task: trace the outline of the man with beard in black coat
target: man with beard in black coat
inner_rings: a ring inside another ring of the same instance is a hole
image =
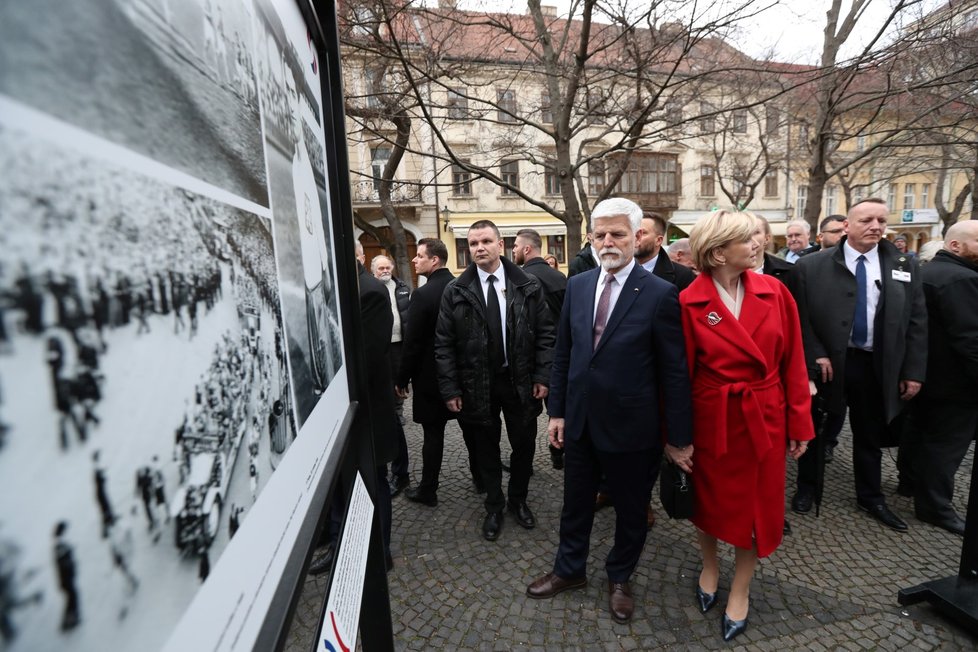
[[[912,414],[918,437],[908,443],[911,450],[901,449],[901,456],[911,460],[914,467],[914,495],[915,515],[919,520],[963,536],[966,523],[955,511],[951,503],[954,489],[954,477],[972,441],[978,434],[978,405],[975,401],[975,388],[978,384],[978,221],[968,220],[955,223],[946,232],[944,249],[938,252],[932,261],[921,267],[922,282],[928,311],[928,339],[927,382],[915,402]]]
[[[454,277],[445,266],[448,255],[446,245],[438,239],[424,238],[418,242],[416,255],[413,260],[416,272],[428,280],[412,294],[407,316],[408,326],[404,335],[401,365],[395,379],[396,390],[399,396],[407,398],[409,385],[413,386],[413,421],[422,425],[423,436],[421,481],[418,485],[407,489],[404,494],[409,500],[433,507],[437,505],[437,494],[444,447],[445,429],[447,422],[456,418],[447,408],[438,390],[434,350],[435,331],[441,302],[445,288]],[[475,466],[474,448],[470,437],[464,437],[469,452],[470,470],[478,491],[482,484]]]

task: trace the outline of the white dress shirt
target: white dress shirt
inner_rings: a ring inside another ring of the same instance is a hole
[[[855,277],[858,256],[864,255],[866,260],[864,265],[867,279],[867,339],[864,349],[872,352],[874,341],[874,324],[876,312],[880,297],[882,284],[881,277],[882,277],[878,251],[878,246],[874,246],[868,253],[862,254],[850,246],[847,240],[843,246],[846,266]],[[851,330],[848,346],[855,348],[852,339]]]
[[[508,365],[508,355],[506,345],[507,338],[506,311],[506,295],[505,291],[506,285],[505,269],[501,261],[496,270],[490,273],[496,277],[494,286],[499,304],[503,338],[503,350],[504,354],[507,358],[506,362]],[[489,284],[488,279],[490,272],[486,272],[477,266],[476,269],[479,276],[483,297],[488,306],[488,298]]]
[[[654,268],[658,258],[660,254],[658,254],[646,262],[640,264],[647,272],[653,273]]]
[[[609,321],[622,290],[624,284],[635,265],[635,260],[633,257],[627,265],[614,274],[616,281],[612,286],[611,294],[609,298],[609,306],[608,315]],[[595,293],[594,310],[592,317],[592,326],[597,313],[598,303],[605,286],[608,274],[604,269],[600,269],[600,274]]]

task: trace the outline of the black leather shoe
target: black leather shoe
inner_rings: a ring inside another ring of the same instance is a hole
[[[858,508],[867,513],[873,518],[888,527],[900,532],[906,532],[908,529],[908,525],[889,509],[885,503],[877,505],[867,506],[857,503]]]
[[[522,527],[527,529],[531,529],[535,527],[535,518],[525,501],[517,503],[509,503],[508,510],[513,516],[517,523]]]
[[[484,538],[489,541],[493,541],[497,540],[500,534],[503,518],[502,512],[489,512],[486,516],[482,526],[482,533]]]
[[[792,498],[791,503],[791,510],[797,513],[802,514],[810,512],[812,508],[814,500],[814,492],[807,490],[798,490]]]
[[[559,593],[568,590],[585,587],[587,583],[587,578],[583,577],[578,579],[564,579],[552,572],[534,581],[528,586],[526,592],[527,596],[534,599],[543,599],[550,598]]]
[[[790,524],[787,520],[784,521],[783,530],[783,536],[787,536],[792,534],[792,530]]]
[[[742,620],[736,621],[729,618],[724,612],[721,623],[721,631],[724,642],[729,642],[747,630],[748,620],[746,617]]]
[[[410,487],[405,492],[405,497],[410,501],[423,504],[432,507],[436,507],[438,502],[437,499],[437,495],[432,491],[417,487]]]
[[[553,469],[558,470],[562,470],[564,467],[564,462],[563,451],[559,449],[555,450],[551,450],[550,453],[552,465]]]
[[[960,536],[964,536],[966,523],[960,516],[954,514],[947,517],[938,517],[934,518],[918,515],[917,519],[923,522],[940,528]]]
[[[328,545],[323,553],[318,556],[310,565],[308,571],[308,575],[317,576],[330,571],[331,569],[334,556],[334,545]]]
[[[707,593],[697,586],[696,594],[698,606],[701,612],[705,614],[716,605],[718,600],[717,595],[718,592],[711,593]]]
[[[390,493],[392,498],[395,497],[402,492],[402,491],[410,486],[410,480],[408,476],[394,476],[389,479]]]

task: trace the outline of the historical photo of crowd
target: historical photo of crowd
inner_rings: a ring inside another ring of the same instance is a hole
[[[0,128],[0,314],[0,632],[10,650],[52,649],[68,644],[72,650],[159,649],[235,532],[247,523],[248,512],[296,436],[270,221],[5,126]]]
[[[289,357],[294,385],[297,420],[301,428],[342,364],[342,346],[334,268],[330,245],[328,184],[323,163],[321,107],[313,88],[318,88],[318,65],[315,53],[303,30],[297,39],[289,32],[290,21],[282,19],[268,1],[256,2],[257,67],[261,90],[271,198]]]
[[[36,0],[0,3],[0,93],[262,206],[269,205],[252,34],[253,4],[242,0]]]

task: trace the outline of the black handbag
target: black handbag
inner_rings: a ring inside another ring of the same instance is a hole
[[[694,497],[692,479],[690,475],[673,463],[664,459],[660,471],[660,499],[663,507],[669,517],[673,519],[691,519],[694,514]]]

